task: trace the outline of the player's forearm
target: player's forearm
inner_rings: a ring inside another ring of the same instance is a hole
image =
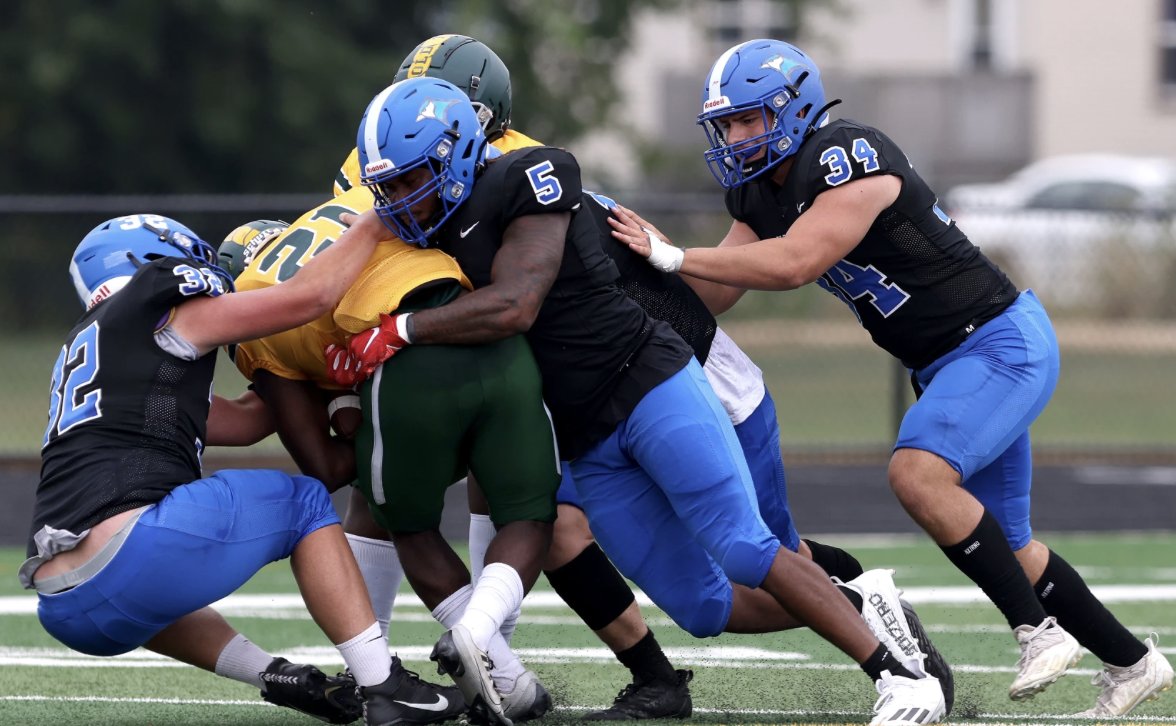
[[[534,321],[534,316],[518,301],[488,288],[465,295],[446,305],[413,313],[412,319],[412,343],[417,344],[483,344],[527,332]]]
[[[737,247],[698,247],[686,249],[680,273],[708,281],[738,288],[776,291],[795,289],[815,280],[820,274],[814,274],[767,240]]]
[[[206,434],[207,446],[249,446],[258,442],[274,432],[275,426],[272,416],[262,400],[250,390],[235,399],[227,399],[215,394],[210,407]]]
[[[296,305],[309,316],[307,321],[316,319],[334,307],[363,271],[377,243],[390,237],[390,233],[371,211],[363,215],[329,247],[318,254],[299,270],[297,274],[284,284],[296,288],[288,293],[296,299],[292,306]]]

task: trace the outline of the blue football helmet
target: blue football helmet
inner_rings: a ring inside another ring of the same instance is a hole
[[[828,119],[825,93],[820,78],[819,70],[811,58],[791,44],[779,40],[757,39],[736,45],[722,54],[713,66],[705,82],[702,94],[702,110],[697,121],[705,130],[711,148],[705,152],[705,158],[712,173],[724,188],[731,189],[763,174],[796,153],[809,130],[823,125]],[[730,145],[717,121],[721,117],[757,109],[762,113],[765,133]],[[750,161],[761,149],[766,150],[761,158]]]
[[[486,157],[486,138],[476,111],[465,93],[449,82],[434,77],[416,77],[394,83],[375,97],[366,110],[357,134],[362,183],[373,191],[376,212],[388,227],[406,242],[425,247],[429,238],[471,194],[476,175]],[[402,198],[398,198],[389,182],[406,173],[423,167],[430,172],[428,180]],[[411,208],[434,194],[439,200],[438,211],[426,220],[416,220]]]
[[[187,227],[170,218],[151,214],[137,214],[114,218],[101,223],[85,236],[75,250],[70,263],[70,274],[82,304],[89,308],[121,289],[145,262],[162,257],[180,257],[189,259],[211,272],[223,282],[224,290],[232,290],[232,278],[218,266],[216,250]]]

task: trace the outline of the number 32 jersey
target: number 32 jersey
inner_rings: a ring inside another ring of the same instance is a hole
[[[182,360],[159,348],[154,335],[167,324],[174,307],[195,296],[220,294],[223,289],[190,260],[169,257],[151,261],[139,268],[125,288],[88,311],[70,333],[54,367],[48,424],[43,441],[41,479],[37,489],[31,535],[46,525],[79,533],[110,516],[161,500],[176,486],[199,479],[216,355],[209,353],[195,360]],[[37,552],[30,539],[29,556]]]
[[[732,217],[751,226],[761,240],[784,235],[821,192],[868,176],[897,175],[903,183],[897,200],[878,216],[858,246],[816,280],[819,285],[847,303],[878,345],[913,369],[920,369],[956,347],[975,328],[999,314],[1017,298],[1017,290],[1001,270],[995,267],[938,206],[935,194],[917,174],[903,152],[879,130],[847,120],[837,120],[814,132],[802,145],[782,186],[765,177],[729,191],[725,201]]]

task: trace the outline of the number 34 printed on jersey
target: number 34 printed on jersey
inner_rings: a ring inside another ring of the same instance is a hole
[[[818,159],[820,164],[829,166],[831,171],[823,177],[828,186],[834,187],[849,181],[853,176],[853,167],[849,160],[850,156],[861,165],[864,172],[868,173],[876,171],[880,168],[877,151],[872,147],[864,137],[858,137],[853,140],[848,154],[843,146],[834,146],[825,150]]]

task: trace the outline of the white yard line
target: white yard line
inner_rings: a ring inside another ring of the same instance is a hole
[[[234,706],[271,708],[277,707],[260,700],[156,698],[140,697],[122,697],[37,695],[0,696],[0,702],[50,702],[189,705],[194,706]],[[709,708],[696,706],[693,710],[697,713],[779,717],[835,716],[858,720],[864,716],[863,712],[850,710],[830,711],[799,709],[761,709]],[[1021,713],[981,713],[969,718],[968,725],[1015,722],[1022,723],[1047,723],[1053,726],[1065,722],[1088,723],[1093,721],[1078,719],[1069,715],[1027,714]],[[1132,715],[1130,723],[1176,723],[1176,717]],[[577,713],[604,708],[606,704],[587,705],[556,705],[554,711]]]
[[[240,615],[244,612],[254,617],[266,617],[265,613],[280,610],[306,611],[300,595],[291,593],[271,594],[233,594],[212,605],[226,615]],[[1136,585],[1095,585],[1090,589],[1103,603],[1131,602],[1176,602],[1176,584],[1140,584]],[[973,586],[953,586],[949,587],[903,587],[903,598],[914,604],[958,604],[963,605],[982,604],[988,602],[982,591]],[[16,615],[35,614],[37,602],[35,594],[0,597],[0,615]],[[551,608],[568,609],[553,590],[530,593],[524,601],[524,610]],[[400,593],[397,598],[397,608],[423,608],[421,600],[412,593]],[[637,601],[643,607],[653,607],[653,603],[644,593],[636,591]]]

